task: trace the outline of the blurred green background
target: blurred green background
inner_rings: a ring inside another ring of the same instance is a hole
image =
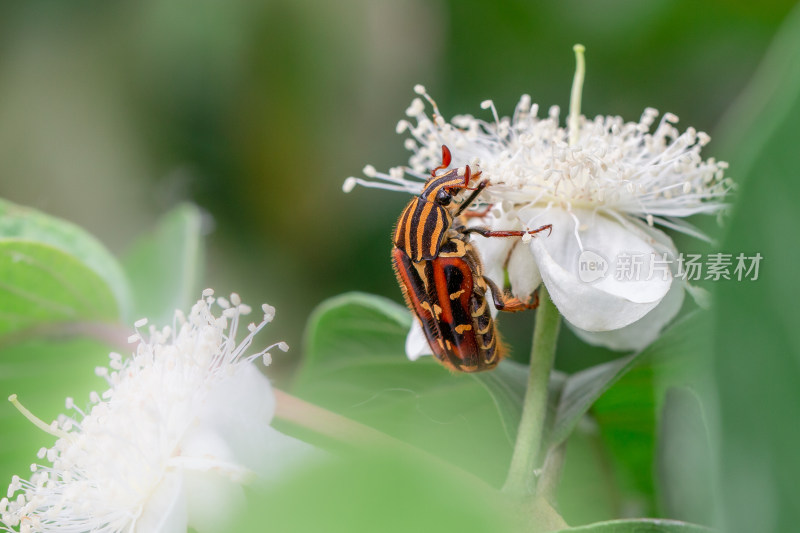
[[[184,199],[198,203],[205,211],[209,247],[206,283],[221,292],[239,291],[249,303],[268,301],[279,309],[273,333],[297,348],[308,313],[323,299],[348,290],[362,290],[402,301],[389,265],[389,232],[408,196],[359,188],[347,196],[340,191],[343,179],[370,163],[381,169],[404,162],[408,156],[393,128],[413,96],[413,84],[425,84],[445,114],[480,113],[479,102],[492,97],[501,113],[510,113],[522,92],[543,106],[567,104],[573,68],[572,44],[580,42],[587,46],[588,71],[584,93],[586,114],[617,114],[634,121],[648,105],[678,114],[682,124],[710,132],[751,75],[793,1],[755,4],[743,1],[498,1],[348,0],[336,2],[227,0],[142,0],[135,2],[5,0],[0,9],[0,196],[74,221],[99,237],[111,250],[121,254],[138,234],[153,227],[156,218]],[[503,319],[504,333],[517,354],[527,354],[532,313]],[[561,357],[560,366],[570,370],[573,364]],[[716,155],[713,139],[706,155]]]
[[[303,330],[311,310],[324,299],[354,289],[401,300],[389,263],[389,232],[408,196],[359,188],[345,196],[341,182],[370,162],[381,170],[405,162],[407,154],[393,128],[411,100],[413,84],[424,83],[445,114],[480,113],[479,102],[492,97],[502,115],[510,113],[522,92],[543,106],[567,105],[573,69],[572,45],[578,41],[588,48],[583,110],[587,115],[617,114],[634,121],[648,105],[679,115],[681,127],[693,126],[713,136],[703,155],[737,159],[729,172],[734,179],[751,177],[742,194],[752,201],[739,211],[723,248],[730,252],[764,252],[764,283],[743,288],[733,282],[716,289],[721,305],[714,324],[696,324],[706,343],[697,352],[714,351],[713,367],[718,383],[719,433],[722,492],[737,531],[791,531],[774,509],[792,507],[798,462],[782,461],[797,450],[799,409],[797,360],[797,283],[783,284],[796,270],[796,241],[787,249],[780,237],[797,228],[796,144],[798,140],[798,52],[774,62],[759,86],[731,114],[727,110],[748,85],[794,2],[570,0],[546,3],[515,1],[344,0],[339,2],[215,0],[143,0],[132,2],[6,0],[0,4],[0,197],[79,223],[119,255],[171,208],[188,199],[203,208],[208,245],[205,284],[223,293],[237,290],[251,305],[267,301],[279,310],[268,337],[289,342],[293,352],[276,358],[273,377],[286,378],[300,355]],[[618,456],[599,458],[592,427],[571,440],[564,485],[586,489],[563,504],[576,522],[654,511],[645,504],[625,509],[606,488],[613,461],[622,457],[634,467],[617,482],[634,495],[654,492],[655,410],[665,408],[654,392],[663,378],[647,368],[630,374],[592,410],[600,426],[620,429],[602,436]],[[580,343],[564,327],[556,366],[571,372],[614,355]],[[519,359],[528,353],[533,313],[501,318],[501,330]],[[619,406],[629,407],[634,399],[646,422],[621,418]],[[670,402],[694,409],[693,396],[678,391]],[[680,239],[685,251],[702,250],[701,242]],[[710,502],[697,520],[710,522]],[[687,457],[708,469],[709,458]],[[740,152],[753,136],[752,153]],[[773,122],[758,122],[763,109]],[[6,354],[25,361],[25,351]],[[75,353],[89,350],[78,342]]]

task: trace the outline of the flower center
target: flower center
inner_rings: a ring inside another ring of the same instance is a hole
[[[356,184],[418,194],[431,169],[439,165],[441,146],[447,144],[457,165],[469,165],[491,184],[480,197],[485,202],[504,205],[504,210],[556,205],[567,209],[578,208],[611,211],[674,227],[674,218],[696,214],[718,212],[725,208],[724,197],[735,185],[723,175],[728,163],[701,159],[700,151],[710,140],[709,135],[689,128],[681,134],[674,125],[678,119],[671,113],[664,114],[653,130],[658,111],[647,107],[638,122],[626,122],[619,116],[598,116],[591,120],[581,114],[581,96],[585,70],[584,47],[575,44],[576,66],[566,127],[560,125],[558,106],[551,106],[546,117],[539,117],[539,108],[528,95],[523,95],[511,117],[500,117],[492,101],[485,100],[480,107],[491,110],[492,120],[485,120],[469,115],[457,115],[447,122],[423,86],[413,88],[420,97],[414,99],[405,113],[412,119],[398,122],[397,132],[411,134],[404,144],[412,153],[409,167],[394,167],[387,173],[379,173],[371,165],[364,168],[368,180],[350,177],[344,182],[344,191],[349,192]],[[433,110],[428,116],[425,101]]]

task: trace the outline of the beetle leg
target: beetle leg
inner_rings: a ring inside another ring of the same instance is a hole
[[[488,184],[488,181],[484,180],[479,182],[472,193],[459,207],[459,208],[453,216],[457,217],[463,213]]]
[[[525,310],[537,308],[539,304],[538,291],[534,291],[534,299],[532,303],[526,303],[500,289],[492,280],[484,276],[483,278],[491,290],[494,304],[498,311],[513,312],[517,312]]]
[[[489,204],[483,210],[479,211],[463,211],[461,214],[462,217],[467,218],[482,218],[486,216],[489,212],[493,206],[493,204]]]
[[[485,237],[509,237],[522,236],[526,234],[533,235],[543,231],[548,230],[548,237],[552,232],[552,224],[546,224],[534,230],[527,231],[521,230],[503,230],[495,231],[480,227],[466,228],[461,231],[466,234],[471,233],[476,233]]]

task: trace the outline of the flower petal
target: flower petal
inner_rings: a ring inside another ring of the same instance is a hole
[[[258,472],[263,481],[272,482],[289,474],[306,465],[319,461],[326,457],[325,452],[305,442],[284,434],[272,427],[267,427],[267,434],[268,438],[261,451],[266,460]]]
[[[602,346],[619,351],[640,351],[656,340],[665,326],[673,319],[680,309],[684,300],[684,287],[682,283],[675,281],[667,294],[655,308],[640,319],[629,325],[615,330],[590,332],[579,328],[567,321],[567,323],[578,337],[589,344]]]
[[[514,245],[520,242],[519,238],[488,238],[477,235],[471,238],[471,242],[478,252],[481,258],[484,268],[484,275],[502,287],[505,278],[504,274],[507,261]],[[521,228],[520,222],[513,220],[509,220],[507,216],[502,216],[497,219],[493,219],[492,230],[517,230]]]
[[[135,533],[186,533],[188,525],[188,514],[185,495],[183,477],[181,473],[173,471],[166,473],[145,504],[141,514],[135,522]]]
[[[528,301],[533,293],[542,282],[542,277],[534,258],[530,251],[529,247],[522,242],[518,242],[516,246],[512,249],[507,266],[509,279],[511,286],[513,295],[523,301]]]
[[[564,209],[552,208],[542,217],[542,209],[527,208],[519,212],[524,221],[537,217],[553,225],[552,235],[532,239],[530,246],[542,277],[553,301],[564,317],[574,325],[588,331],[605,331],[622,328],[638,320],[655,308],[670,288],[672,277],[669,273],[650,276],[649,271],[654,255],[662,253],[663,244],[637,227],[625,225],[601,213],[577,209],[568,212]],[[637,257],[640,264],[638,274],[631,268],[631,279],[625,279],[625,257]],[[587,268],[586,257],[599,264],[597,274],[587,278],[585,269],[582,278],[580,268]]]
[[[484,276],[496,283],[500,287],[504,287],[505,273],[507,269],[513,295],[526,302],[542,281],[538,268],[528,248],[519,237],[511,237],[503,238],[495,237],[487,238],[476,234],[470,241],[477,250],[484,268]],[[521,230],[522,226],[518,220],[504,215],[492,219],[491,231],[510,231]]]
[[[217,380],[207,395],[205,405],[198,410],[198,425],[221,436],[230,448],[231,460],[251,470],[258,472],[259,466],[268,460],[260,450],[268,441],[270,425],[275,409],[275,400],[269,380],[251,363],[242,363],[233,368],[223,379]]]
[[[411,328],[407,336],[405,347],[407,357],[412,361],[418,360],[421,356],[433,355],[432,351],[423,330],[419,319],[415,317],[412,322]]]

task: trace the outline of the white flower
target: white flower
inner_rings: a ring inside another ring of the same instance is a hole
[[[185,532],[189,526],[199,531],[222,531],[244,496],[239,485],[258,476],[268,476],[288,460],[285,454],[304,453],[308,445],[281,434],[269,426],[276,403],[268,380],[256,368],[252,361],[261,357],[269,364],[269,348],[288,349],[285,343],[278,343],[254,355],[245,355],[255,336],[274,316],[274,308],[264,305],[261,323],[248,325],[249,333],[238,346],[235,339],[241,316],[250,311],[234,293],[229,301],[206,289],[187,317],[177,311],[173,325],[160,330],[150,327],[147,337],[139,332],[147,320],[136,322],[137,332],[129,340],[138,344],[135,353],[124,362],[121,355],[111,353],[109,367],[101,367],[95,372],[107,380],[110,388],[101,394],[92,393],[88,412],[81,411],[69,398],[66,407],[74,413],[62,415],[46,429],[59,437],[54,446],[38,452],[51,466],[33,465],[29,482],[14,476],[6,497],[0,503],[0,523],[23,531],[98,532]],[[222,310],[216,316],[211,308],[215,305]]]
[[[512,117],[499,117],[491,100],[480,105],[491,112],[491,121],[460,114],[447,122],[423,86],[414,87],[419,95],[405,112],[411,120],[399,121],[397,133],[411,133],[405,144],[412,153],[408,167],[397,167],[384,174],[369,166],[364,171],[371,181],[349,177],[343,188],[347,191],[357,184],[418,194],[431,169],[441,164],[441,147],[446,144],[457,164],[468,164],[490,182],[480,199],[493,208],[478,224],[497,230],[529,230],[552,223],[552,234],[522,238],[474,238],[490,278],[501,282],[507,267],[513,293],[524,300],[543,282],[562,315],[584,340],[622,350],[639,349],[650,343],[676,314],[683,300],[683,282],[673,277],[677,252],[672,240],[655,224],[706,239],[682,217],[722,212],[724,195],[733,187],[731,180],[722,176],[727,163],[700,157],[700,149],[709,142],[709,135],[689,128],[681,134],[674,126],[678,119],[668,112],[656,123],[657,111],[648,107],[637,122],[626,122],[619,116],[584,117],[579,111],[583,66],[582,49],[577,48],[578,64],[568,125],[560,125],[558,106],[553,106],[543,118],[527,94],[522,96]],[[427,345],[409,338],[409,349]],[[426,100],[433,110],[432,117],[426,112]]]

